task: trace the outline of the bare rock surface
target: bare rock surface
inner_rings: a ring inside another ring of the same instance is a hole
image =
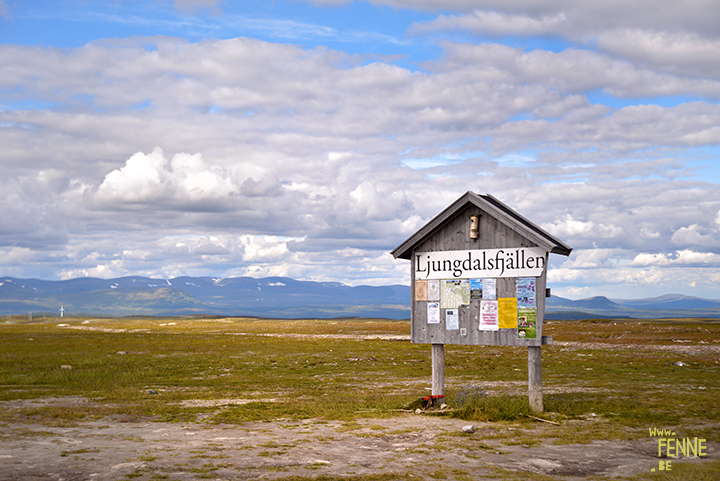
[[[459,475],[464,479],[502,479],[510,472],[556,476],[560,479],[583,479],[588,476],[625,477],[648,471],[658,464],[653,439],[630,441],[598,441],[588,444],[554,444],[552,439],[541,435],[553,426],[537,424],[527,429],[501,424],[475,424],[473,433],[462,432],[467,421],[441,416],[400,414],[390,419],[363,419],[356,422],[309,420],[279,420],[231,425],[196,423],[132,422],[104,419],[67,426],[54,426],[13,422],[3,424],[0,436],[0,480],[52,480],[57,481],[139,479],[280,479],[291,476],[339,478],[387,473],[410,475],[417,479],[437,479],[441,472],[450,479]],[[50,398],[43,400],[5,402],[0,409],[15,409],[26,403],[54,404],[60,406],[88,401],[81,398]],[[540,443],[522,444],[522,439],[531,439],[535,434]]]

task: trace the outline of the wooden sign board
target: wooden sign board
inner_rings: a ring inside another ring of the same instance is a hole
[[[432,392],[434,405],[444,397],[444,344],[481,345],[522,345],[528,347],[528,381],[530,407],[537,412],[543,411],[541,363],[542,327],[544,315],[548,256],[552,253],[568,256],[573,249],[491,196],[467,192],[392,252],[393,257],[411,260],[412,285],[411,342],[432,344]]]
[[[479,195],[469,191],[393,251],[394,257],[411,260],[412,302],[411,306],[412,338],[413,343],[480,345],[509,345],[540,346],[542,342],[542,326],[544,317],[547,267],[549,254],[570,255],[571,248],[490,195]]]
[[[527,253],[533,257],[525,257],[525,263],[514,269],[514,265],[498,267],[494,272],[488,270],[488,259],[492,259],[494,267],[499,250],[477,250],[468,255],[467,251],[416,253],[413,268],[412,330],[411,337],[413,343],[481,345],[513,345],[534,346],[542,344],[542,324],[544,316],[547,251],[535,248],[510,249],[521,261]],[[468,269],[461,272],[463,265],[472,267],[474,259],[481,268],[484,257],[486,269]],[[527,269],[527,259],[532,259],[531,265],[540,265],[535,269]],[[523,273],[525,277],[508,277],[508,273]],[[455,271],[442,269],[443,265],[450,267],[460,264]],[[491,277],[487,275],[500,275],[504,277]]]

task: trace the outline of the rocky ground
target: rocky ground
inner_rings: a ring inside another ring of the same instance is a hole
[[[590,475],[624,477],[649,471],[658,464],[656,441],[650,438],[632,441],[598,441],[588,444],[553,444],[553,438],[544,437],[553,426],[539,421],[528,426],[497,423],[475,425],[473,434],[461,432],[467,422],[443,416],[401,413],[392,419],[369,419],[352,422],[307,420],[262,422],[237,425],[222,425],[198,423],[170,423],[99,420],[62,427],[14,423],[3,425],[0,440],[0,480],[50,480],[54,481],[140,479],[280,479],[292,476],[331,478],[391,473],[417,479],[502,479],[513,473],[521,479],[534,473],[581,480]],[[63,406],[90,402],[80,397],[6,402],[2,409],[15,409],[35,404]],[[603,421],[591,418],[575,421],[579,430]]]

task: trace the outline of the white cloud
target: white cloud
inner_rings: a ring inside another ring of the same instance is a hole
[[[663,265],[668,265],[672,262],[668,254],[664,254],[660,253],[652,254],[643,253],[637,255],[630,264],[636,266]]]
[[[693,246],[716,246],[720,245],[720,229],[710,230],[696,223],[686,227],[682,227],[675,231],[671,238],[671,242],[676,245]]]
[[[287,257],[289,253],[287,241],[281,239],[276,236],[242,236],[239,240],[243,250],[242,260],[248,262],[273,262]]]
[[[205,200],[225,200],[238,189],[223,168],[217,165],[211,165],[204,161],[201,154],[192,155],[183,153],[176,154],[169,164],[161,148],[157,147],[150,154],[136,153],[126,161],[124,166],[107,174],[97,190],[96,199],[107,204],[139,204],[156,203],[160,206],[169,204],[190,205],[201,205]]]
[[[364,181],[348,194],[351,205],[351,212],[362,220],[382,220],[391,221],[401,217],[405,217],[404,213],[412,208],[412,204],[403,191],[395,191],[388,194],[384,194],[379,191],[375,185],[368,181]]]
[[[95,265],[97,266],[86,268],[79,268],[63,269],[58,273],[58,277],[63,280],[71,279],[81,277],[93,277],[107,279],[124,276],[127,272],[122,260],[115,260],[100,264]]]
[[[568,20],[566,24],[562,24],[553,32],[574,37],[589,36],[608,29],[633,27],[647,29],[652,28],[671,31],[684,30],[698,31],[708,36],[718,36],[715,27],[718,15],[716,7],[712,0],[686,0],[682,2],[656,2],[617,0],[598,2],[579,2],[572,0],[558,0],[550,2],[529,2],[525,0],[372,0],[373,4],[391,5],[396,8],[406,8],[430,11],[447,11],[462,12],[468,15],[477,14],[474,12],[495,12],[505,16],[530,17],[537,21],[542,18],[564,14]]]
[[[567,293],[667,286],[663,273],[677,283],[709,290],[720,232],[720,192],[710,178],[697,176],[690,163],[701,154],[712,164],[720,127],[720,81],[715,70],[718,37],[716,17],[699,3],[594,2],[556,1],[530,5],[526,1],[379,0],[372,3],[444,12],[435,20],[416,27],[410,42],[433,42],[428,33],[459,27],[482,36],[484,43],[445,41],[436,59],[413,67],[325,48],[243,38],[191,42],[166,36],[101,39],[76,49],[0,44],[0,144],[3,148],[0,206],[0,247],[15,250],[14,272],[72,275],[279,275],[356,283],[409,282],[409,267],[386,254],[467,190],[493,194],[575,248],[573,256],[550,270],[551,280]],[[554,52],[534,39],[561,36],[573,47]],[[336,30],[276,22],[278,28],[318,30],[314,35],[338,38]],[[511,35],[535,48],[515,48],[486,40]],[[220,8],[215,0],[185,0],[177,8]],[[692,272],[706,268],[707,278]],[[660,101],[633,102],[634,97]]]
[[[150,154],[137,153],[128,159],[123,167],[107,174],[98,189],[98,197],[108,202],[152,202],[167,196],[170,191],[169,173],[166,168],[167,161],[161,149],[157,148]]]
[[[441,30],[466,30],[478,34],[494,36],[507,36],[511,35],[528,36],[549,34],[564,30],[563,26],[566,22],[565,14],[559,13],[551,16],[543,15],[538,18],[534,18],[528,15],[516,15],[492,11],[477,10],[467,15],[442,15],[430,22],[424,22],[413,25],[411,32],[418,34]]]
[[[598,36],[597,47],[601,50],[623,58],[639,62],[669,71],[684,74],[690,73],[707,78],[718,78],[718,72],[714,66],[720,63],[720,39],[712,39],[704,38],[696,33],[684,32],[666,32],[624,29],[607,31]]]
[[[585,221],[575,220],[571,214],[566,214],[563,218],[553,222],[543,224],[542,227],[557,236],[564,237],[586,237],[609,238],[620,236],[623,232],[623,228],[619,226],[608,224],[599,224],[592,221]]]
[[[29,260],[34,256],[33,250],[28,248],[20,247],[11,247],[7,249],[0,249],[4,265],[7,266],[19,264]]]
[[[615,264],[619,255],[622,255],[622,249],[582,249],[574,251],[571,255],[570,259],[563,263],[563,267],[571,269],[582,268],[587,268],[608,267]]]

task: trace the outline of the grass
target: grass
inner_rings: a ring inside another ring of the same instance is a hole
[[[367,338],[379,334],[408,335],[409,322],[362,319],[333,320],[191,319],[65,319],[69,327],[57,327],[57,323],[0,324],[0,402],[72,396],[88,400],[68,407],[31,402],[18,409],[2,409],[0,423],[24,418],[52,425],[66,425],[104,417],[172,422],[235,423],[311,419],[353,421],[360,418],[394,417],[402,406],[428,393],[431,377],[430,346],[400,341]],[[646,436],[647,427],[673,426],[690,435],[718,439],[720,374],[718,356],[712,352],[689,354],[673,350],[625,349],[626,345],[717,346],[720,341],[720,324],[705,322],[648,322],[575,321],[545,323],[544,332],[558,341],[613,343],[608,348],[588,349],[579,344],[570,347],[550,346],[543,348],[544,416],[564,424],[551,432],[556,442]],[[532,424],[527,398],[527,354],[522,347],[445,346],[447,401],[455,410],[452,415],[469,421]],[[587,428],[581,437],[571,423],[596,416],[603,428]],[[183,401],[230,400],[227,404],[183,404]],[[468,398],[467,393],[480,382],[484,387]]]

